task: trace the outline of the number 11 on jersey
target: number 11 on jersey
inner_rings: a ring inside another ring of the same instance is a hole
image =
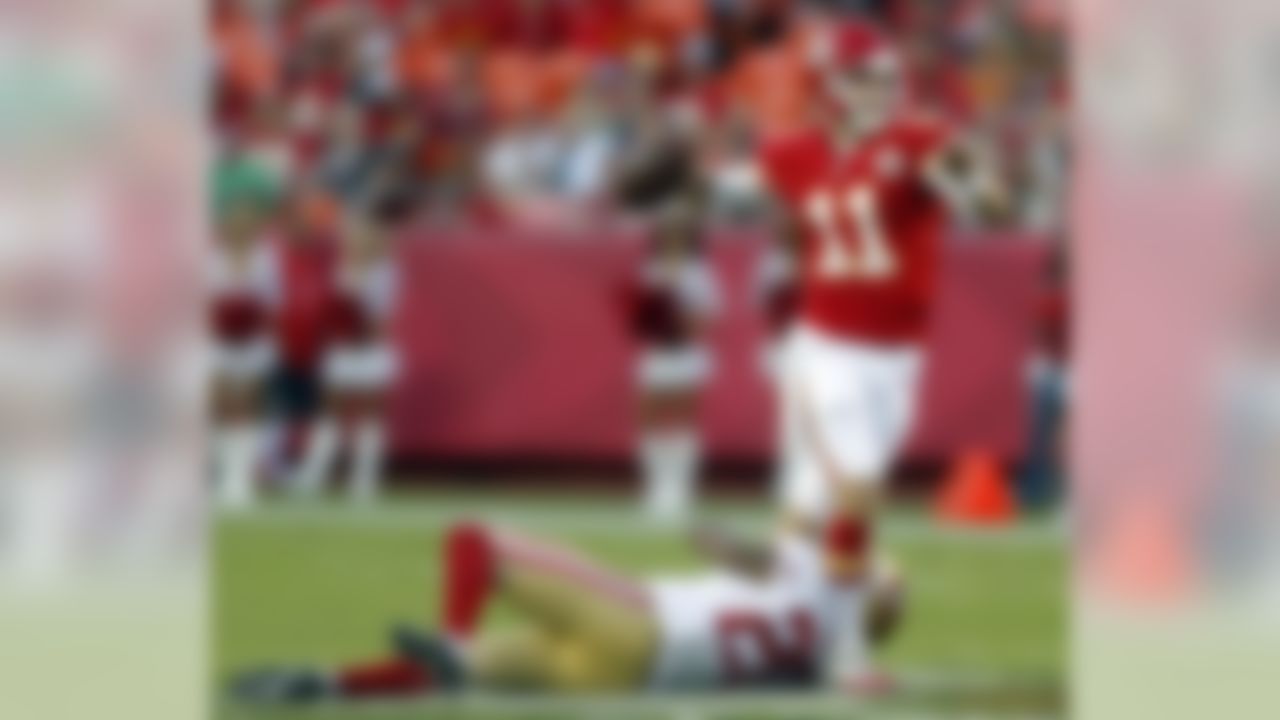
[[[873,281],[889,279],[897,272],[897,260],[883,230],[875,191],[868,185],[858,184],[842,192],[819,190],[812,192],[805,201],[806,218],[812,225],[820,244],[817,265],[819,276],[831,280],[850,280]],[[845,219],[851,223],[853,233],[846,231]]]

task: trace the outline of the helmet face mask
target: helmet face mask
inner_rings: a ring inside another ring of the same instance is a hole
[[[839,109],[851,124],[860,129],[874,128],[886,121],[899,106],[904,96],[904,87],[900,69],[896,57],[885,49],[850,67],[833,69],[827,76],[827,90]]]
[[[905,85],[900,60],[891,42],[879,29],[864,23],[854,23],[836,29],[817,55],[825,69],[823,82],[826,95],[841,115],[841,121],[858,130],[874,129],[888,119],[901,103],[905,95]]]

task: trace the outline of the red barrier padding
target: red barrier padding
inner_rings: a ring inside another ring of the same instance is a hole
[[[402,373],[392,409],[394,448],[400,456],[606,460],[628,458],[632,447],[632,344],[616,297],[640,254],[635,238],[597,237],[588,239],[534,238],[487,230],[456,230],[407,238],[402,246],[404,278],[396,328],[403,354]],[[945,255],[940,305],[931,339],[921,413],[908,453],[912,460],[941,460],[967,447],[985,447],[1005,459],[1019,456],[1024,442],[1024,365],[1033,337],[1033,313],[1043,251],[1039,243],[1009,238],[956,242]],[[723,315],[714,336],[716,373],[703,407],[707,446],[712,457],[765,460],[771,453],[774,434],[770,390],[760,365],[764,320],[750,293],[751,272],[764,240],[744,233],[717,237],[711,252],[724,297]]]

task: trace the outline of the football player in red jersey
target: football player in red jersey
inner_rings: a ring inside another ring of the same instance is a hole
[[[397,356],[386,331],[395,303],[397,280],[389,245],[389,229],[384,223],[361,219],[344,230],[334,287],[325,310],[325,346],[319,363],[323,396],[321,413],[312,430],[299,473],[300,489],[309,494],[316,494],[328,483],[340,450],[347,447],[349,463],[347,491],[354,501],[374,500],[379,493],[386,446],[384,409],[386,393],[398,370]]]
[[[256,472],[261,450],[263,432],[259,419],[265,380],[274,362],[275,346],[269,329],[275,294],[269,252],[262,241],[257,214],[246,206],[230,208],[220,224],[214,256],[210,266],[210,328],[213,344],[212,410],[215,429],[213,446],[216,494],[220,503],[231,508],[253,504],[257,492]]]
[[[320,364],[327,340],[328,310],[335,294],[339,249],[336,200],[326,191],[310,186],[295,189],[283,206],[272,253],[274,277],[279,297],[274,322],[278,358],[269,384],[273,417],[270,445],[271,470],[280,474],[289,492],[302,495],[310,490],[301,480],[301,473],[295,460],[299,445],[305,455],[313,444],[315,419],[321,405]]]
[[[784,443],[782,477],[784,510],[793,528],[824,537],[829,574],[844,580],[847,603],[865,604],[862,583],[871,555],[872,519],[882,485],[911,427],[923,359],[923,344],[934,306],[937,269],[943,239],[954,213],[998,212],[1004,200],[991,171],[948,125],[909,104],[900,61],[887,41],[871,27],[854,23],[835,30],[818,70],[832,121],[828,127],[765,143],[761,168],[800,245],[798,320],[789,337],[781,390]],[[838,629],[837,647],[827,670],[828,681],[854,691],[876,691],[886,687],[886,678],[872,669],[862,628],[850,622]]]

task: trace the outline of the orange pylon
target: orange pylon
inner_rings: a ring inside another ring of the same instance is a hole
[[[997,458],[990,452],[983,450],[968,450],[960,456],[945,479],[935,507],[935,513],[938,518],[947,522],[970,525],[1001,525],[1011,521],[1017,517],[1017,505],[1007,477]]]

